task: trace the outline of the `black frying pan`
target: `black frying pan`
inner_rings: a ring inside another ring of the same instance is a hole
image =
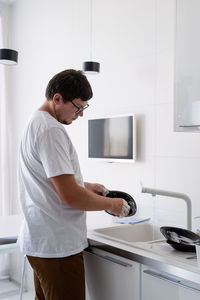
[[[137,210],[137,207],[135,202],[133,198],[129,194],[125,193],[126,192],[111,190],[113,191],[109,191],[109,192],[106,196],[106,197],[113,198],[121,198],[125,200],[128,204],[130,206],[130,210],[128,215],[126,216],[129,217],[135,214]],[[105,211],[109,214],[113,215],[115,215],[111,213],[107,211]]]
[[[200,244],[200,236],[189,230],[184,229],[175,227],[164,226],[160,228],[161,233],[164,235],[167,240],[166,242],[171,245],[174,249],[181,251],[196,252],[195,244]]]

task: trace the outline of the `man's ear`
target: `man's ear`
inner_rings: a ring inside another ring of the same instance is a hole
[[[59,104],[61,100],[62,96],[58,93],[56,93],[55,95],[54,93],[53,100],[55,104]]]

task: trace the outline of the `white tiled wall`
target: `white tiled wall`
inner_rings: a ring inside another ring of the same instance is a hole
[[[84,160],[86,155],[79,152],[84,174],[87,180],[103,182],[110,188],[124,190],[132,194],[138,205],[138,213],[151,216],[158,227],[162,225],[186,226],[186,207],[184,202],[174,198],[158,197],[154,199],[149,195],[140,194],[140,180],[147,186],[185,193],[191,198],[193,206],[193,215],[200,215],[199,188],[199,168],[200,150],[199,135],[194,133],[177,133],[173,132],[174,90],[174,49],[176,4],[174,0],[166,1],[160,0],[158,1],[143,1],[139,2],[133,1],[126,1],[131,7],[127,6],[129,12],[125,23],[130,25],[125,31],[124,23],[117,20],[118,10],[112,14],[112,24],[108,30],[106,37],[99,34],[98,49],[99,56],[106,60],[105,78],[101,78],[97,84],[95,77],[95,85],[99,89],[95,98],[96,102],[89,115],[105,113],[123,113],[131,111],[137,114],[138,131],[137,147],[138,153],[138,161],[133,165],[97,163]],[[103,42],[107,42],[108,36],[117,32],[112,46],[109,42],[109,50],[113,49],[111,58],[110,52],[104,52],[101,46]],[[114,45],[119,45],[119,40],[127,46],[128,50],[124,47],[114,49]],[[102,24],[98,23],[98,32],[102,32]],[[106,90],[100,89],[101,83],[105,83]],[[74,136],[74,141],[79,150],[79,143]],[[107,22],[109,8],[103,22]],[[198,223],[193,222],[195,230]],[[108,63],[113,67],[108,70]],[[122,17],[125,8],[121,10]],[[119,35],[123,30],[124,36]],[[101,2],[101,7],[106,3]],[[75,128],[71,131],[77,132]],[[135,12],[137,10],[137,18]]]
[[[152,198],[151,195],[141,194],[140,181],[146,186],[186,193],[191,198],[193,206],[193,216],[200,215],[200,145],[198,133],[178,133],[173,131],[174,76],[175,18],[176,0],[151,0],[99,1],[93,0],[93,59],[101,62],[101,73],[97,76],[88,76],[93,88],[94,96],[84,118],[67,128],[79,155],[83,174],[86,181],[103,183],[110,189],[123,190],[133,195],[137,203],[139,214],[152,217],[158,226],[173,224],[184,227],[186,223],[185,205],[178,199],[162,197]],[[44,90],[47,82],[54,73],[66,68],[81,68],[81,63],[89,58],[89,0],[60,1],[58,6],[56,1],[31,1],[31,6],[24,0],[19,0],[14,3],[12,19],[14,31],[13,43],[20,51],[20,63],[11,76],[10,104],[13,123],[13,196],[17,193],[15,176],[17,151],[22,130],[30,114],[44,99]],[[109,114],[130,113],[137,114],[137,144],[138,158],[135,164],[110,164],[103,162],[88,161],[87,156],[87,118]],[[93,222],[98,214],[103,221],[106,214],[95,212]],[[25,31],[24,21],[29,23]],[[26,30],[26,39],[21,37]],[[38,45],[42,51],[38,53]],[[42,11],[45,7],[45,17]],[[38,54],[34,58],[33,53]]]

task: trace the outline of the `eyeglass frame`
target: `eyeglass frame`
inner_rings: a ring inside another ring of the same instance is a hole
[[[80,107],[73,103],[73,100],[70,101],[74,106],[75,107],[77,108],[77,111],[75,111],[75,114],[77,114],[81,112],[90,106],[89,105],[88,103],[86,106],[82,107],[83,106]]]

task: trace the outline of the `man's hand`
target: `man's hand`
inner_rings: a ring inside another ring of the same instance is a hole
[[[129,214],[130,208],[130,207],[124,199],[118,198],[108,198],[110,199],[111,207],[113,207],[109,210],[108,211],[116,216],[121,217],[125,217]],[[93,192],[102,196],[106,196],[109,192],[109,191],[105,186],[101,184],[85,182],[85,188]]]
[[[103,185],[102,184],[94,183],[85,182],[84,184],[85,184],[86,189],[87,189],[95,193],[100,195],[105,196],[108,194],[109,190]]]
[[[111,209],[107,212],[109,212],[120,218],[125,217],[129,214],[130,208],[130,207],[127,202],[123,199],[119,198],[110,198],[112,202],[112,206]]]

